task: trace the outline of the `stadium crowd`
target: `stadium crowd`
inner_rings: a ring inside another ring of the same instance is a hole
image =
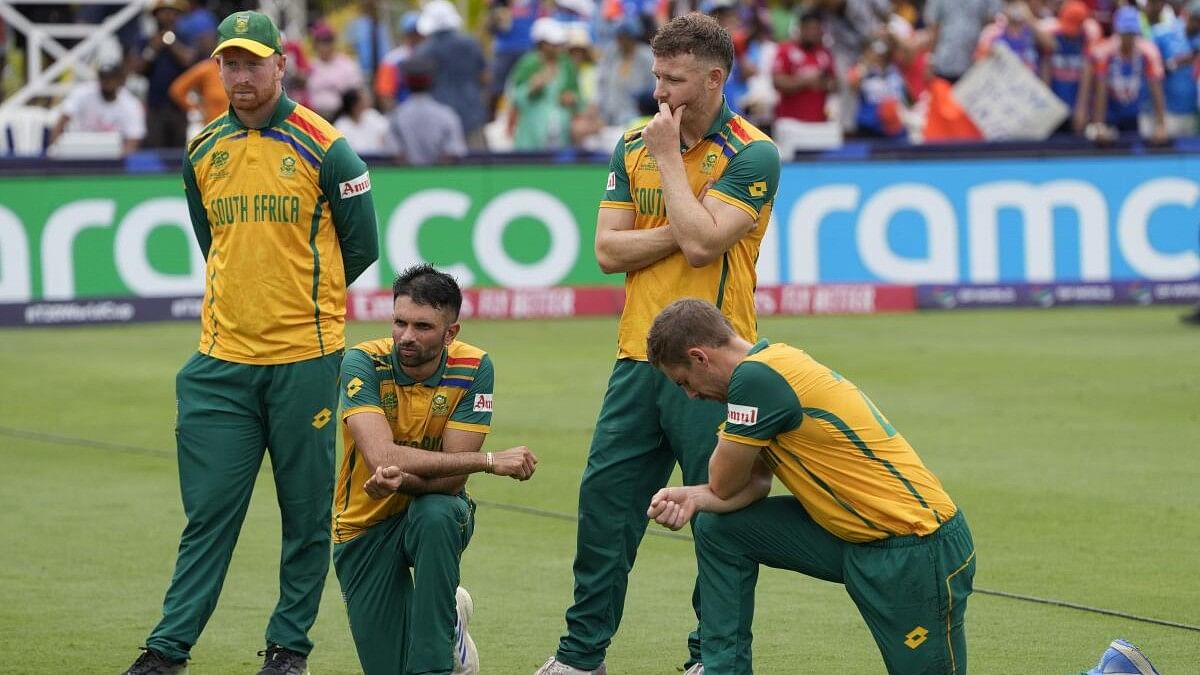
[[[734,36],[737,59],[725,90],[728,105],[777,139],[784,155],[846,136],[911,141],[980,140],[980,132],[956,110],[948,89],[977,61],[1002,46],[1012,51],[1071,111],[1056,133],[1102,141],[1133,134],[1158,142],[1197,133],[1197,54],[1200,50],[1200,0],[771,0],[494,0],[476,16],[464,17],[452,0],[429,0],[419,5],[399,0],[361,0],[355,3],[310,3],[304,20],[284,27],[288,94],[334,123],[360,155],[392,156],[415,165],[451,161],[468,153],[579,150],[606,153],[624,128],[657,109],[648,41],[659,24],[683,12],[700,11],[712,15]],[[81,79],[63,101],[44,101],[59,113],[49,143],[69,129],[120,132],[126,149],[183,147],[190,133],[225,110],[224,92],[211,53],[218,15],[261,4],[231,0],[153,0],[144,16],[127,24],[94,58],[98,79]],[[17,6],[34,19],[97,23],[114,10],[101,5]]]

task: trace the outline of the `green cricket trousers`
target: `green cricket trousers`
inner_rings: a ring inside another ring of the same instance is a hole
[[[353,639],[365,675],[449,674],[453,667],[456,615],[455,593],[460,579],[460,558],[474,531],[474,505],[464,492],[458,495],[428,494],[414,498],[405,511],[372,526],[352,540],[334,545],[334,566],[346,605]]]
[[[574,562],[574,603],[566,612],[567,632],[562,638],[555,657],[566,664],[586,670],[598,668],[622,618],[628,578],[648,522],[646,513],[651,497],[669,481],[675,463],[680,464],[685,484],[707,483],[708,462],[716,443],[717,428],[725,418],[725,407],[717,402],[689,399],[683,390],[647,362],[621,359],[614,365],[593,437],[579,492],[576,558]],[[688,639],[689,665],[700,659],[698,635],[694,632]],[[700,597],[693,591],[693,606],[700,617]]]
[[[342,356],[340,352],[291,364],[263,366],[237,364],[195,353],[177,374],[177,448],[181,494],[187,522],[181,538],[174,574],[164,599],[163,616],[145,644],[172,659],[186,659],[216,606],[266,449],[270,454],[282,525],[279,599],[266,629],[265,641],[307,655],[313,646],[307,634],[315,620],[329,564],[331,513],[333,491],[338,373]]]
[[[694,521],[700,592],[705,611],[700,624],[705,675],[748,675],[752,673],[751,648],[755,588],[760,564],[843,584],[865,620],[881,652],[888,672],[893,675],[962,675],[968,671],[964,621],[966,602],[971,591],[975,567],[974,544],[964,516],[959,512],[928,536],[901,536],[868,543],[850,543],[838,538],[817,524],[793,495],[769,497],[741,510],[724,514],[700,513]]]

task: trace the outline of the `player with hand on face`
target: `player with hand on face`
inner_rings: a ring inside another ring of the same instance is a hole
[[[646,361],[646,333],[653,318],[666,306],[680,297],[702,297],[717,305],[742,337],[755,338],[755,262],[770,216],[780,171],[780,154],[768,136],[731,111],[722,94],[735,52],[729,33],[710,17],[694,13],[675,18],[660,28],[651,44],[658,111],[649,122],[626,131],[612,154],[606,189],[597,218],[595,249],[600,268],[607,273],[625,273],[626,300],[618,328],[618,353],[592,440],[579,494],[574,603],[566,612],[567,631],[554,654],[537,670],[537,675],[603,674],[605,652],[620,624],[629,574],[647,524],[644,509],[652,495],[666,484],[676,463],[689,483],[706,482],[708,461],[724,411],[718,403],[691,401]],[[699,634],[689,635],[686,667],[699,673]]]
[[[471,675],[480,672],[476,649],[466,630],[474,602],[460,585],[460,558],[473,533],[475,505],[464,489],[470,473],[486,472],[527,481],[536,469],[537,459],[524,445],[493,453],[480,452],[491,426],[494,375],[489,354],[458,339],[462,294],[454,278],[425,264],[406,269],[395,281],[392,337],[359,343],[343,359],[340,385],[345,451],[334,501],[334,563],[362,668],[367,675],[404,673]]]
[[[964,619],[975,570],[975,548],[964,516],[907,442],[859,388],[800,349],[762,339],[754,344],[740,337],[716,307],[699,299],[684,299],[670,305],[656,318],[648,337],[649,360],[690,397],[726,403],[726,422],[711,458],[707,482],[661,489],[650,501],[646,516],[673,530],[693,520],[701,599],[704,675],[739,675],[752,672],[751,649],[755,585],[760,564],[843,584],[869,626],[891,675],[959,675],[968,671]],[[792,494],[768,498],[773,476],[778,477]]]

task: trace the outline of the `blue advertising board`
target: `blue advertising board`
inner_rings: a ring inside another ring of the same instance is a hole
[[[769,236],[759,265],[769,283],[825,283],[976,284],[1179,280],[1200,276],[1200,182],[1200,157],[1188,155],[1046,159],[1007,159],[785,164],[775,211],[774,233]]]

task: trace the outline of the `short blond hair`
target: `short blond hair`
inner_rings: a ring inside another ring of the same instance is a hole
[[[647,353],[650,364],[657,368],[672,366],[683,366],[688,364],[687,350],[694,347],[720,347],[729,343],[736,335],[730,321],[712,304],[706,301],[692,298],[685,298],[674,302],[662,310],[653,323],[647,336]]]

